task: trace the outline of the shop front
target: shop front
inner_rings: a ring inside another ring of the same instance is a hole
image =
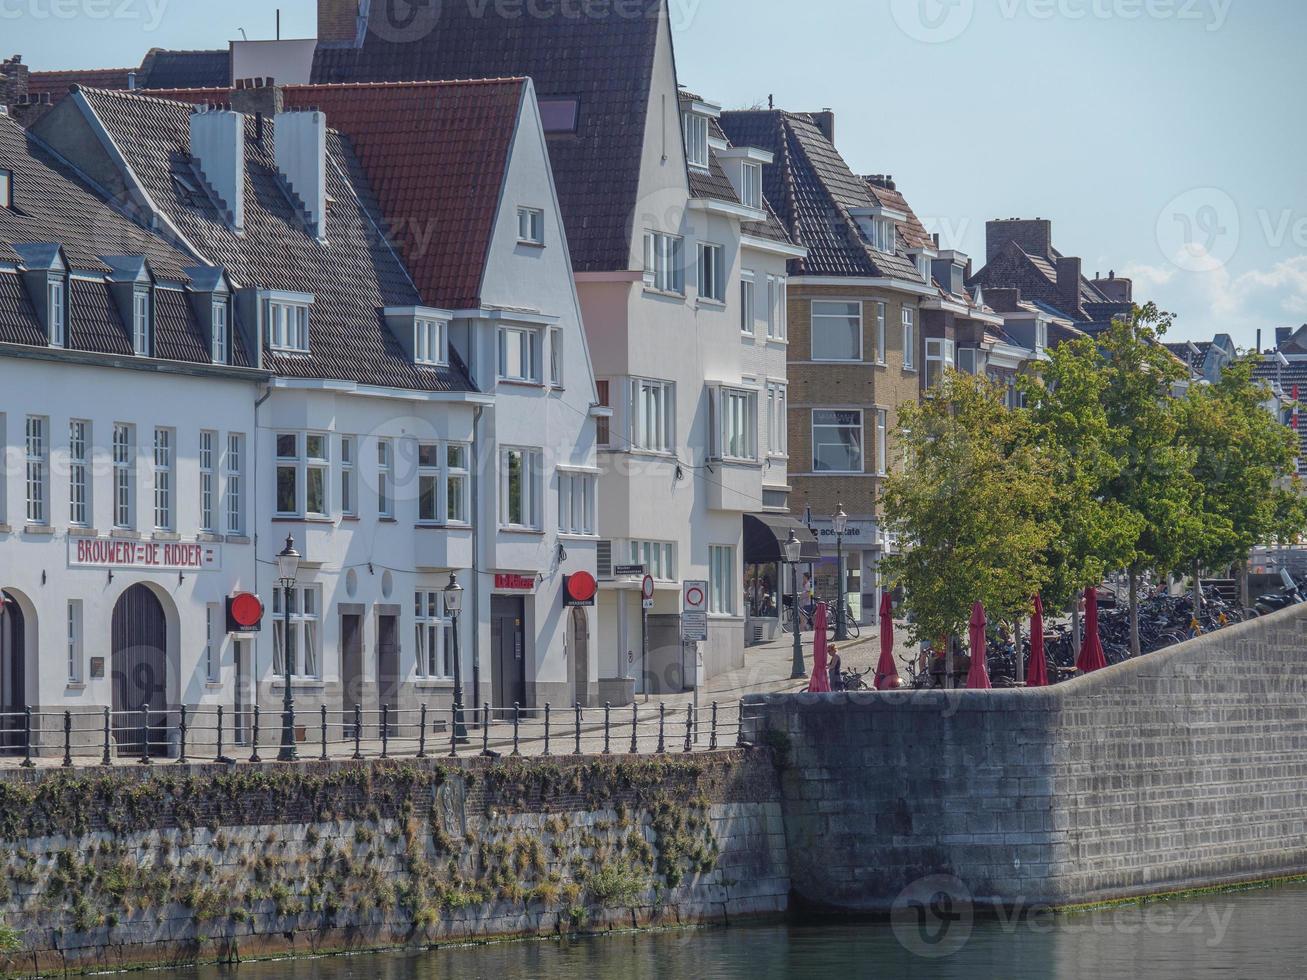
[[[816,536],[799,521],[786,515],[761,514],[744,516],[744,588],[746,615],[746,638],[749,645],[756,645],[774,640],[782,631],[781,617],[786,614],[794,591],[794,567],[799,570],[800,588],[812,564],[820,561],[821,557]],[[791,568],[786,557],[786,546],[792,531],[801,543],[799,564]]]
[[[812,519],[812,529],[819,543],[820,557],[813,567],[813,591],[819,599],[832,599],[842,591],[846,597],[852,617],[863,626],[873,623],[879,606],[879,564],[883,551],[883,540],[879,524],[874,516],[849,516],[843,535],[837,535],[832,518]],[[843,560],[844,580],[842,590],[839,581],[840,556]]]

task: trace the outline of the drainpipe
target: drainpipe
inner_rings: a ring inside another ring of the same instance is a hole
[[[259,434],[261,430],[259,423],[259,410],[271,396],[274,387],[269,383],[254,404],[254,430],[247,441],[247,455],[251,461],[250,466],[251,477],[246,496],[250,503],[247,509],[247,522],[246,533],[252,543],[254,554],[254,594],[259,596],[258,519],[259,493],[258,488]],[[258,667],[258,640],[251,640],[249,670],[253,696],[250,708],[259,703],[259,689],[260,675]]]
[[[471,583],[472,608],[476,611],[472,641],[473,708],[479,708],[481,671],[481,651],[480,644],[481,558],[480,536],[482,532],[479,513],[474,513],[473,549]],[[477,405],[474,410],[473,442],[472,449],[473,459],[480,459],[480,425],[485,406]],[[480,502],[480,465],[471,467],[471,501]]]

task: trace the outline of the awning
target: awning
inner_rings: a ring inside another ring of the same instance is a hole
[[[785,561],[784,545],[789,539],[792,529],[802,544],[801,562],[817,562],[821,560],[820,548],[815,534],[799,521],[789,515],[759,514],[746,514],[743,519],[745,564],[766,564]]]

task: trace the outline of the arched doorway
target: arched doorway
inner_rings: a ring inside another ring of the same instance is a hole
[[[570,633],[570,647],[573,657],[573,677],[576,702],[584,706],[588,705],[589,674],[588,669],[588,650],[589,632],[587,615],[584,608],[575,607],[571,610]]]
[[[114,607],[111,627],[112,649],[112,690],[115,738],[122,754],[141,754],[144,740],[148,737],[151,755],[162,754],[167,743],[167,621],[161,601],[146,585],[137,584],[125,591]],[[148,733],[143,712],[145,706],[151,709]]]
[[[27,625],[25,616],[16,598],[7,592],[0,592],[0,752],[8,754],[22,749],[24,738],[24,727],[23,715],[26,698],[26,657]]]

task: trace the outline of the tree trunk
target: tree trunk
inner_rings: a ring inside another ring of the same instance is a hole
[[[1141,657],[1141,648],[1139,632],[1138,579],[1138,570],[1132,566],[1129,571],[1129,595],[1128,600],[1129,606],[1130,639],[1131,653],[1133,657]]]
[[[1203,594],[1201,580],[1201,566],[1199,562],[1195,561],[1193,567],[1193,603],[1194,607],[1193,618],[1195,623],[1201,624],[1201,611]]]
[[[1018,619],[1014,625],[1014,650],[1016,678],[1017,685],[1023,687],[1026,681],[1026,665],[1022,639],[1022,621]]]

